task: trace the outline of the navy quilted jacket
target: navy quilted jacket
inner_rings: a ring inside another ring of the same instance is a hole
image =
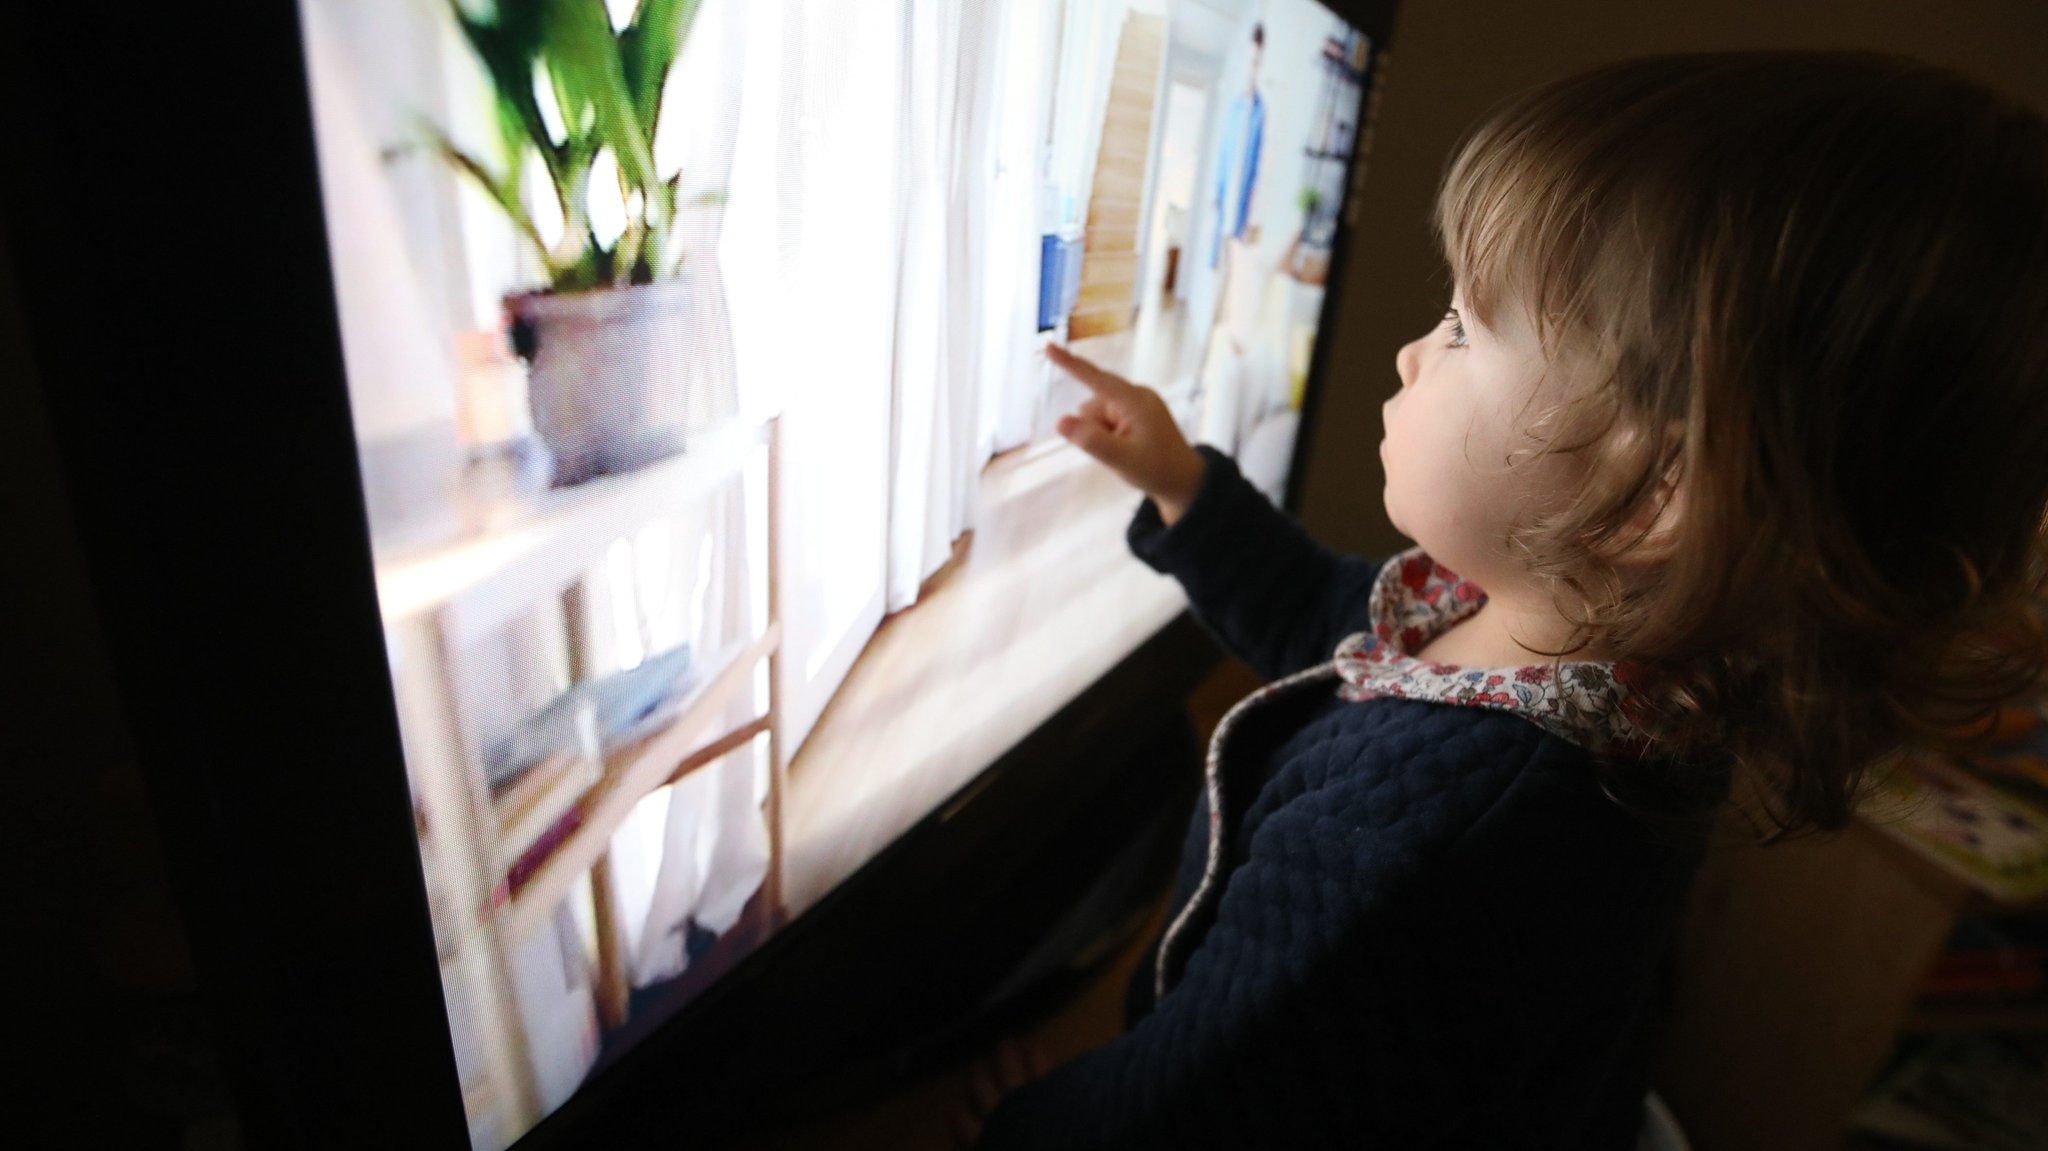
[[[1149,956],[1132,981],[1127,1033],[1009,1095],[989,1118],[978,1146],[985,1150],[1115,1148],[1632,1148],[1640,1124],[1658,975],[1699,857],[1698,836],[1647,827],[1602,793],[1587,753],[1514,714],[1393,698],[1352,704],[1314,691],[1248,715],[1223,764],[1235,856],[1214,917],[1198,938],[1179,983],[1153,1004]],[[1208,469],[1200,495],[1170,529],[1146,500],[1128,530],[1136,555],[1182,582],[1198,619],[1224,644],[1269,680],[1326,660],[1343,636],[1362,629],[1376,564],[1324,550],[1244,479],[1228,457],[1204,446]],[[1173,906],[1179,909],[1199,882],[1206,846],[1207,798],[1190,824]]]

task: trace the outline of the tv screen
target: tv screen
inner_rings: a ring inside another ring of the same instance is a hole
[[[1052,430],[1085,396],[1042,356],[1052,341],[1161,392],[1191,438],[1225,449],[1275,502],[1286,501],[1374,53],[1365,36],[1313,0],[956,3],[936,0],[300,0],[300,12],[333,277],[384,631],[448,1013],[474,1146],[504,1148],[573,1096],[629,1022],[677,1009],[836,888],[1184,610],[1178,587],[1131,557],[1122,538],[1136,495]]]

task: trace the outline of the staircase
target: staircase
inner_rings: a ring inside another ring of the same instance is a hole
[[[1139,263],[1138,244],[1157,83],[1166,41],[1166,16],[1134,13],[1126,17],[1120,36],[1088,206],[1078,298],[1069,320],[1069,340],[1127,330],[1134,321],[1138,297]]]

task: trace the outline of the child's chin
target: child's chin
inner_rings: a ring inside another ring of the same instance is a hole
[[[1409,534],[1402,521],[1402,517],[1396,507],[1391,491],[1390,485],[1383,484],[1382,497],[1383,508],[1391,525],[1405,536]]]

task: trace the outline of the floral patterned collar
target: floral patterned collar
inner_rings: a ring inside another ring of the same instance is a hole
[[[1630,693],[1631,665],[1599,661],[1565,661],[1509,667],[1475,668],[1425,661],[1415,656],[1433,639],[1478,610],[1487,599],[1482,591],[1427,555],[1415,547],[1385,562],[1370,593],[1368,612],[1371,629],[1343,639],[1334,656],[1341,697],[1355,702],[1384,696],[1510,711],[1582,748],[1600,754],[1628,757],[1643,755],[1650,742],[1631,716],[1636,700]]]
[[[1595,754],[1623,758],[1641,757],[1651,744],[1629,714],[1637,698],[1630,694],[1631,665],[1586,661],[1493,668],[1468,668],[1420,660],[1413,653],[1485,604],[1485,594],[1416,548],[1391,558],[1380,570],[1368,601],[1371,630],[1344,638],[1331,660],[1270,682],[1239,701],[1222,717],[1211,738],[1205,764],[1209,839],[1204,870],[1199,886],[1166,928],[1154,962],[1155,995],[1162,999],[1179,980],[1199,924],[1214,912],[1224,880],[1227,848],[1225,748],[1244,715],[1273,698],[1336,679],[1339,697],[1353,701],[1392,697],[1509,711]]]

